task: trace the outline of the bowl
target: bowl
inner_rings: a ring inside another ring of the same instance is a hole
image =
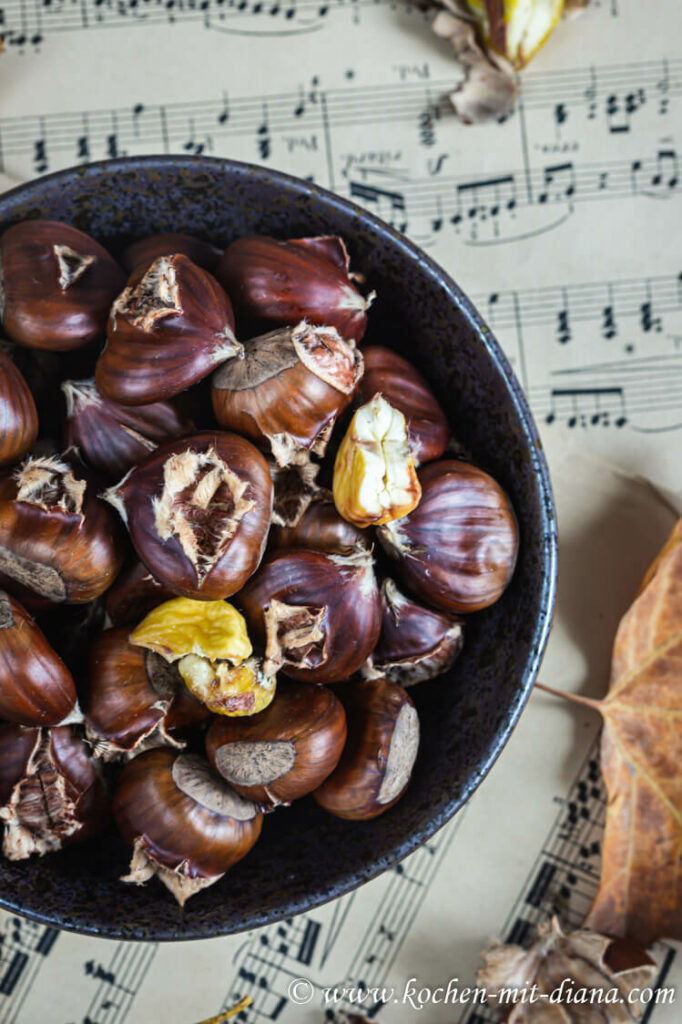
[[[412,689],[425,737],[407,793],[393,809],[368,823],[347,822],[325,814],[309,797],[266,817],[261,838],[246,858],[181,910],[159,881],[140,888],[117,881],[127,868],[129,850],[113,831],[99,841],[74,846],[61,853],[14,863],[0,859],[0,906],[56,927],[111,938],[157,940],[208,938],[259,926],[308,910],[363,884],[418,848],[462,807],[487,773],[509,737],[533,685],[549,629],[555,591],[556,525],[550,482],[537,431],[518,382],[492,334],[460,289],[427,255],[377,218],[308,182],[264,168],[208,157],[163,156],[118,159],[61,171],[23,185],[0,197],[0,232],[21,219],[41,217],[66,221],[89,233],[116,254],[128,241],[157,232],[175,230],[197,234],[222,247],[247,232],[287,237],[340,234],[348,244],[354,269],[364,271],[378,294],[366,339],[392,347],[409,357],[427,377],[450,420],[454,434],[510,494],[521,528],[520,556],[513,581],[497,605],[468,619],[464,651],[448,675]]]

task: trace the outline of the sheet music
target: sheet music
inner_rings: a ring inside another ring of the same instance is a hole
[[[635,476],[649,477],[669,498],[682,497],[682,255],[679,248],[682,79],[677,0],[595,0],[585,16],[563,26],[522,77],[518,107],[501,126],[464,127],[453,116],[447,96],[460,77],[446,45],[431,35],[426,15],[396,0],[0,0],[5,49],[0,61],[0,171],[19,180],[108,156],[171,152],[222,155],[270,165],[316,181],[378,214],[426,248],[471,295],[513,363],[544,437],[557,492],[563,548],[557,617],[542,675],[550,684],[599,697],[605,691],[612,634],[645,569],[675,518],[668,503]],[[455,977],[472,986],[480,952],[494,936],[527,943],[537,922],[557,910],[568,926],[578,926],[597,887],[605,800],[598,769],[596,716],[535,694],[495,770],[462,813],[402,865],[330,905],[246,935],[190,944],[129,944],[76,936],[0,914],[0,1024],[36,1024],[48,1004],[53,1024],[194,1024],[249,994],[255,1001],[239,1020],[311,1024],[325,1017],[323,990],[329,986],[402,987],[410,976],[433,988]],[[425,1024],[482,1024],[493,1019],[482,1007],[429,1005],[419,1013]],[[675,945],[660,944],[655,951],[662,983],[681,984],[682,966]],[[417,1013],[408,1004],[364,1005],[365,1013],[391,1024],[413,1024]],[[293,1006],[288,985],[299,976],[312,982],[315,997],[307,1006]],[[677,1006],[651,1006],[645,1019],[668,1024],[680,1018]]]

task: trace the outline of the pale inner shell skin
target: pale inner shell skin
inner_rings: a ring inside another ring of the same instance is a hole
[[[248,821],[254,818],[258,812],[257,806],[231,789],[226,781],[214,773],[206,761],[198,755],[190,754],[181,754],[174,761],[171,770],[172,779],[181,792],[214,813],[241,821]]]
[[[352,394],[364,370],[364,362],[359,351],[355,349],[354,344],[343,339],[335,328],[324,326],[311,326],[303,321],[292,330],[291,337],[295,351],[304,366],[326,383],[345,394]]]
[[[55,244],[52,249],[58,265],[59,275],[58,282],[63,294],[78,280],[95,261],[95,257],[91,255],[81,255],[69,246]]]
[[[112,305],[110,316],[112,328],[116,331],[116,322],[119,315],[125,318],[131,325],[144,331],[148,331],[154,327],[157,321],[165,317],[179,315],[183,312],[180,300],[175,268],[170,257],[159,257],[152,264],[136,286],[125,288]]]
[[[387,804],[397,798],[408,783],[416,759],[419,743],[419,719],[415,708],[410,704],[404,704],[400,710],[395,724],[388,751],[385,774],[377,798],[379,804]]]
[[[291,605],[273,598],[264,613],[266,644],[264,671],[269,674],[277,672],[284,665],[300,666],[306,664],[306,660],[314,649],[320,656],[313,664],[323,665],[327,659],[326,642],[327,638],[324,628],[324,621],[327,614],[327,606],[318,607],[314,606]]]
[[[233,784],[248,786],[253,785],[267,785],[286,774],[294,767],[296,757],[295,744],[287,740],[226,743],[215,751],[215,761],[217,769],[223,777]]]
[[[182,907],[190,897],[217,882],[223,875],[194,877],[190,876],[191,866],[187,860],[183,861],[174,869],[163,865],[149,856],[144,847],[144,838],[138,837],[134,843],[134,850],[129,867],[129,874],[120,877],[121,881],[138,885],[143,885],[154,876],[158,877]]]
[[[145,671],[150,685],[154,691],[162,700],[169,701],[181,691],[184,685],[176,664],[170,663],[155,651],[147,650],[145,654]]]
[[[70,466],[57,457],[42,457],[27,460],[15,476],[17,487],[16,501],[39,505],[47,510],[59,509],[69,514],[81,515],[87,484],[85,480],[76,479]]]
[[[11,628],[14,624],[14,618],[12,612],[10,601],[8,596],[4,591],[0,591],[0,630]]]

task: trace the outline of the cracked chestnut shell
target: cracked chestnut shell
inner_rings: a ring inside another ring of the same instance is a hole
[[[70,843],[87,839],[101,830],[108,816],[109,806],[105,787],[87,746],[74,726],[24,729],[17,725],[0,725],[0,820],[4,822],[3,854],[10,860],[22,860],[34,854],[40,855],[61,849]]]
[[[404,793],[408,785],[419,747],[419,719],[411,698],[400,685],[380,678],[368,681],[350,682],[335,689],[346,711],[348,733],[346,743],[337,767],[314,793],[314,798],[321,807],[339,817],[352,820],[367,820],[378,816],[394,805]]]
[[[33,396],[23,376],[7,353],[0,349],[0,467],[10,465],[23,458],[33,446],[38,434],[38,416]]]
[[[12,476],[0,481],[0,585],[22,599],[39,597],[54,602],[87,603],[106,591],[120,570],[125,552],[122,533],[113,513],[97,496],[97,488],[77,460],[68,453],[63,456],[29,458]]]
[[[201,380],[224,361],[242,355],[243,349],[234,336],[234,319],[230,300],[214,278],[182,254],[159,257],[149,265],[135,268],[125,288],[113,303],[108,321],[107,343],[97,362],[95,377],[99,390],[113,401],[126,405],[144,405],[171,398]]]
[[[286,327],[247,341],[243,359],[230,361],[219,368],[212,378],[212,400],[216,418],[221,426],[237,431],[269,449],[280,466],[307,461],[311,453],[324,456],[331,431],[339,414],[350,402],[362,374],[363,360],[355,346],[346,342],[333,327],[308,325],[305,321],[293,327]]]
[[[70,671],[50,645],[37,624],[21,605],[8,594],[0,589],[0,717],[24,726],[57,725],[73,712],[76,706],[76,688]]]
[[[183,254],[198,266],[210,272],[214,270],[220,254],[211,244],[191,235],[180,232],[167,232],[153,235],[137,241],[126,247],[120,258],[123,267],[129,274],[139,266],[148,264],[159,257]]]
[[[137,554],[157,580],[176,594],[197,599],[214,600],[228,597],[239,589],[259,565],[265,547],[272,509],[272,484],[266,460],[250,442],[235,434],[215,431],[199,433],[162,446],[103,496],[117,508],[127,525]]]
[[[202,704],[191,695],[175,666],[169,664],[155,652],[134,646],[129,641],[129,627],[120,627],[102,631],[90,648],[86,686],[82,701],[82,709],[85,716],[87,734],[96,755],[110,761],[128,755],[147,746],[167,746],[183,749],[185,743],[177,731],[201,724],[210,716]]]
[[[174,596],[171,589],[162,585],[136,556],[132,556],[126,563],[113,584],[107,592],[105,600],[106,611],[114,626],[137,623],[150,611],[164,601]]]
[[[369,548],[370,544],[368,533],[342,518],[337,511],[331,493],[321,490],[311,501],[293,526],[274,526],[271,530],[269,543],[272,548],[303,548],[344,555],[350,555]]]
[[[463,613],[481,610],[497,601],[511,580],[517,559],[519,539],[515,514],[508,497],[492,477],[470,464],[454,460],[429,463],[418,472],[422,490],[422,501],[411,514],[377,528],[378,537],[387,554],[395,560],[396,572],[407,588],[429,604],[447,611]]]
[[[67,224],[48,220],[22,221],[8,229],[0,240],[0,311],[5,332],[18,344],[34,348],[67,351],[84,345],[103,334],[111,304],[125,283],[125,274],[104,248],[88,235]]]
[[[262,816],[256,805],[239,795],[199,756],[158,748],[141,754],[130,761],[123,770],[113,801],[114,818],[123,838],[133,849],[130,871],[122,880],[140,885],[156,875],[182,906],[189,897],[217,881],[253,847],[261,831]]]
[[[333,693],[325,687],[287,681],[279,683],[276,696],[267,709],[250,718],[214,720],[206,736],[206,751],[211,764],[237,792],[259,804],[264,809],[271,809],[280,804],[286,804],[311,792],[318,787],[336,766],[346,740],[346,724],[343,706]]]
[[[379,635],[381,607],[371,554],[365,551],[349,556],[329,554],[319,551],[293,549],[272,552],[235,600],[244,612],[251,638],[265,650],[265,671],[274,672],[281,668],[289,676],[300,681],[324,684],[346,679],[361,667],[375,646]]]
[[[368,309],[373,297],[365,299],[355,286],[349,270],[349,258],[343,239],[333,236],[294,239],[284,242],[265,236],[247,236],[234,241],[226,250],[216,267],[216,275],[231,297],[239,317],[251,325],[268,326],[294,325],[304,319],[313,324],[335,327],[344,338],[360,342],[366,327]]]

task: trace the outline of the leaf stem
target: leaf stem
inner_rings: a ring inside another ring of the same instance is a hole
[[[570,702],[590,707],[594,710],[601,712],[601,702],[580,695],[558,690],[536,680],[535,688]]]

